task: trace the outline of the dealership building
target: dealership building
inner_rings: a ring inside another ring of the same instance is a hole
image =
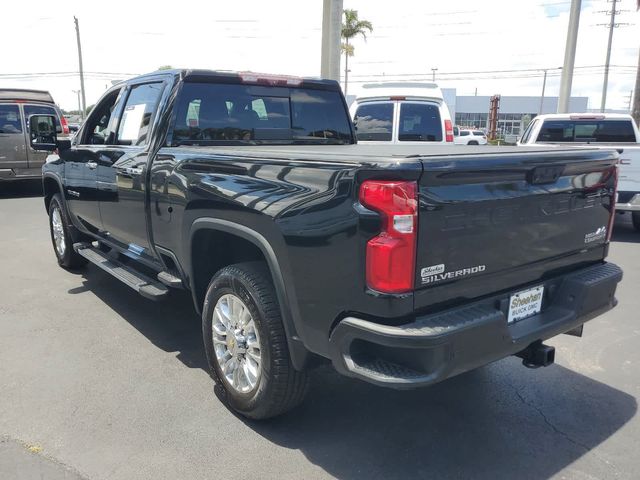
[[[540,96],[510,96],[502,95],[500,99],[497,128],[498,132],[507,135],[520,135],[528,122],[540,112]],[[488,124],[490,96],[456,96],[456,89],[442,88],[443,95],[455,124],[459,126],[476,128],[485,130]],[[588,97],[570,97],[569,112],[586,112],[588,107]],[[541,113],[557,113],[558,97],[544,97]]]

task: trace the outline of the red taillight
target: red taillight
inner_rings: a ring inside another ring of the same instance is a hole
[[[402,181],[375,181],[371,180],[363,183],[360,189],[359,199],[361,204],[381,215],[382,223],[381,233],[367,242],[366,253],[366,280],[369,287],[374,290],[386,293],[401,293],[413,290],[414,284],[417,229],[417,183]]]
[[[615,208],[617,200],[617,192],[619,171],[618,170],[619,167],[617,165],[613,167],[614,186],[612,195],[611,200],[611,208],[606,239],[607,242],[609,242],[611,238],[613,229],[616,209]]]
[[[452,124],[451,120],[445,119],[444,123],[445,127],[445,138],[446,142],[453,142],[454,140],[454,136]]]
[[[70,133],[68,125],[68,123],[65,117],[61,115],[60,118],[63,134],[68,134]]]

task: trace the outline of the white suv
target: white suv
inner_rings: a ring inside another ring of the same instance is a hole
[[[440,89],[434,83],[394,82],[363,85],[363,93],[357,96],[350,109],[359,143],[396,144],[408,145],[443,144],[453,145],[454,137],[450,114]]]
[[[478,130],[462,129],[458,129],[457,126],[454,130],[454,144],[471,145],[487,145],[487,139],[486,134],[482,131]]]

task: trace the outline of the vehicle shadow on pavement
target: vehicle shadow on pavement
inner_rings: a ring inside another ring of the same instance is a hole
[[[0,200],[6,198],[35,197],[43,195],[42,186],[42,181],[38,179],[34,180],[26,180],[6,182],[0,182]]]
[[[76,294],[89,290],[159,348],[167,352],[177,352],[177,358],[190,368],[201,368],[208,371],[202,340],[201,320],[194,310],[190,294],[184,291],[174,290],[170,292],[171,300],[156,302],[144,299],[124,284],[96,267],[89,266],[82,271],[83,285],[70,290],[69,294]]]
[[[473,478],[548,478],[567,468],[608,439],[634,417],[638,409],[636,399],[631,395],[557,364],[537,370],[525,369],[517,358],[511,357],[428,388],[409,391],[393,391],[341,376],[327,365],[312,372],[312,388],[303,404],[288,414],[263,422],[249,421],[237,415],[238,420],[269,441],[283,448],[300,451],[307,460],[330,475],[342,479]],[[72,295],[89,290],[159,348],[167,352],[177,352],[177,358],[189,368],[207,369],[202,343],[200,321],[186,292],[175,292],[170,302],[142,301],[133,291],[97,268],[90,266],[81,273],[84,285],[68,291]],[[593,478],[611,478],[617,475],[614,464],[600,452],[589,455],[588,474]],[[211,402],[223,400],[220,389],[212,384]]]
[[[393,391],[342,377],[328,368],[315,372],[312,390],[303,405],[289,414],[266,422],[245,421],[250,427],[271,441],[286,448],[299,450],[314,464],[339,479],[476,478],[548,478],[565,468],[603,442],[632,418],[637,410],[637,402],[632,396],[557,365],[538,370],[527,370],[512,357],[428,388],[410,391]],[[593,479],[615,477],[611,464],[596,457],[597,468],[588,470]]]
[[[627,213],[620,215],[616,215],[616,217],[612,234],[612,242],[636,243],[640,243],[640,232],[636,231],[631,222],[631,215]]]

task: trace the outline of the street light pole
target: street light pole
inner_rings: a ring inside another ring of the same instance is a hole
[[[78,20],[74,15],[74,20],[76,32],[77,41],[78,57],[79,65],[80,87],[81,92],[82,104],[81,115],[84,120],[84,116],[86,108],[86,100],[84,83],[84,79],[83,66],[81,45],[79,27]]]
[[[570,14],[565,51],[564,62],[562,72],[560,90],[557,113],[568,113],[569,104],[569,100],[571,93],[572,81],[574,66],[578,32],[581,6],[581,0],[572,0]]]
[[[71,90],[77,95],[78,105],[78,111],[82,120],[84,120],[84,117],[81,106],[80,91],[81,90]]]
[[[437,68],[431,68],[432,72],[432,80],[435,84],[435,77],[436,71],[439,69]]]

